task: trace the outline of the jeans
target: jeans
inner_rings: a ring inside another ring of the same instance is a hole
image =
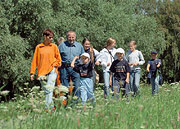
[[[56,74],[55,69],[54,67],[53,70],[48,74],[44,76],[47,76],[47,82],[41,81],[40,80],[41,85],[45,92],[45,106],[46,104],[45,108],[48,109],[55,107],[54,106],[52,96],[53,98],[53,91],[55,84],[57,76],[57,72]]]
[[[119,98],[119,94],[121,90],[122,94],[122,98],[124,96],[128,97],[129,91],[129,84],[126,83],[125,80],[117,81],[119,80],[114,79],[113,88],[114,86],[114,95],[118,100]]]
[[[96,102],[93,91],[93,80],[90,78],[80,78],[80,86],[81,100],[82,105],[84,105],[86,103],[87,99],[92,99],[90,100],[94,103],[96,103]]]
[[[92,72],[93,76],[91,78],[93,81],[93,91],[94,91],[96,83],[96,75],[95,70],[94,68]]]
[[[130,73],[130,91],[133,92],[135,93],[133,94],[138,94],[136,93],[140,92],[140,85],[139,87],[140,82],[141,70],[139,69],[135,70],[132,70]]]
[[[109,86],[110,76],[110,72],[105,72],[103,73],[104,77],[104,94],[105,96],[109,96]]]
[[[73,95],[78,96],[76,97],[80,97],[79,94],[80,81],[80,77],[79,73],[76,72],[72,69],[74,68],[62,66],[60,69],[60,76],[61,84],[67,87],[69,87],[70,78],[70,76],[73,82],[74,87],[73,90]]]
[[[150,79],[152,87],[152,93],[153,95],[158,93],[159,87],[159,76],[155,77],[152,76]]]

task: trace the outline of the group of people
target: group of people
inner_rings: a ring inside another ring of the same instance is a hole
[[[86,102],[89,98],[95,104],[96,102],[94,94],[94,88],[96,72],[95,71],[95,65],[100,65],[102,66],[104,81],[104,97],[107,98],[110,96],[109,89],[110,85],[112,85],[112,89],[114,92],[114,98],[115,96],[118,100],[120,91],[122,91],[122,96],[128,97],[130,91],[135,96],[139,95],[140,89],[139,85],[140,81],[141,70],[140,66],[144,64],[145,62],[143,55],[140,50],[136,50],[136,42],[132,40],[129,44],[129,49],[126,55],[124,50],[121,48],[116,49],[116,40],[112,38],[108,39],[104,48],[99,52],[93,48],[89,40],[86,37],[82,42],[82,44],[76,41],[76,33],[73,31],[68,31],[66,35],[67,39],[66,41],[60,40],[58,46],[53,43],[52,42],[54,35],[53,31],[49,29],[43,30],[44,41],[36,46],[31,66],[30,75],[31,73],[31,79],[32,81],[37,67],[37,78],[44,76],[48,77],[45,84],[44,81],[40,81],[42,86],[45,91],[46,109],[53,109],[54,107],[52,98],[53,96],[53,90],[46,87],[48,86],[55,87],[56,78],[60,76],[60,81],[63,86],[69,87],[70,80],[72,80],[74,88],[73,89],[73,95],[81,99],[82,105],[86,105]],[[157,58],[157,51],[151,51],[152,59],[148,61],[147,70],[148,71],[152,86],[152,94],[158,93],[159,81],[159,73],[161,65],[161,60]]]

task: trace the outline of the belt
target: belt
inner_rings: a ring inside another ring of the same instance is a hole
[[[62,63],[63,66],[66,67],[71,67],[71,64]]]

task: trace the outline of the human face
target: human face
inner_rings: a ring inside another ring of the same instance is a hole
[[[114,48],[116,46],[116,42],[113,42],[110,46],[110,48]]]
[[[81,56],[81,59],[83,64],[87,64],[89,62],[89,58],[85,56]]]
[[[123,59],[124,54],[122,53],[116,53],[116,57],[117,56],[119,60]]]
[[[76,36],[74,32],[69,32],[67,36],[67,40],[68,40],[70,44],[73,44],[76,38]]]
[[[151,54],[152,59],[156,59],[157,58],[157,54]]]
[[[51,43],[53,39],[53,35],[48,35],[50,36],[44,36],[44,41],[47,43]]]
[[[133,43],[131,43],[130,42],[129,47],[132,52],[135,51],[136,47],[137,46]]]
[[[90,41],[86,40],[84,44],[83,43],[84,50],[86,50],[90,48]]]

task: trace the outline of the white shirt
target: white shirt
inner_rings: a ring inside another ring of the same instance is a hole
[[[96,60],[101,62],[102,67],[103,71],[104,72],[108,71],[108,73],[111,66],[112,63],[116,57],[115,58],[116,49],[114,48],[109,50],[109,53],[108,50],[105,48],[101,50]],[[108,63],[110,63],[109,67],[108,65],[107,67]]]

